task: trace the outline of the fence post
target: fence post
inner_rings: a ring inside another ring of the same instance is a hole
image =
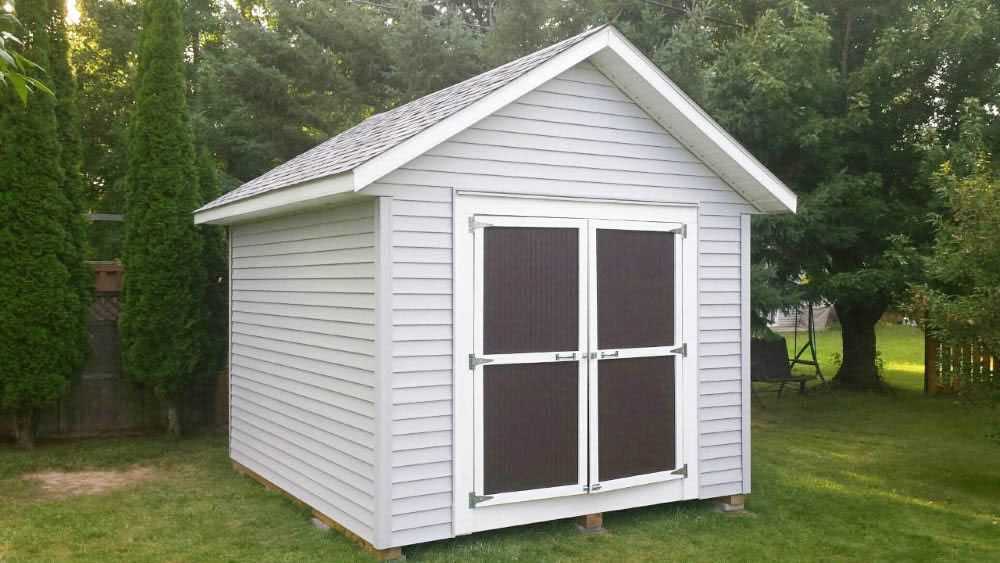
[[[933,394],[937,388],[938,370],[938,364],[937,360],[938,352],[938,343],[929,333],[925,333],[925,337],[924,360],[925,364],[924,369],[924,393]]]

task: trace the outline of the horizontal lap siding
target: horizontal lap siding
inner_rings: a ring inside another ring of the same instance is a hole
[[[700,496],[704,498],[742,493],[742,402],[741,355],[742,326],[741,291],[743,282],[741,272],[741,215],[711,214],[702,209],[699,221],[699,365],[699,446]]]
[[[372,201],[233,226],[232,231],[231,457],[367,540],[373,541],[374,515],[375,348],[374,207]]]
[[[396,191],[392,206],[393,308],[392,351],[393,373],[391,523],[393,545],[407,545],[451,536],[452,467],[452,190],[445,186],[430,186],[419,190],[382,183],[381,189]]]
[[[701,389],[702,396],[719,395],[707,400],[701,419],[713,418],[702,425],[724,427],[734,423],[726,417],[739,406],[739,214],[753,209],[589,63],[583,63],[427,152],[365,189],[368,194],[393,197],[393,487],[393,545],[404,545],[451,536],[452,468],[452,193],[457,190],[601,198],[697,204],[714,215],[702,220],[721,224],[719,229],[702,229],[707,244],[700,259],[707,262],[698,272],[713,291],[700,296],[714,304],[702,306],[702,347],[718,357],[720,384]],[[727,467],[733,446],[739,448],[740,418],[732,432],[718,436],[731,441],[702,452],[707,468]],[[709,472],[716,478],[725,476],[727,470]]]

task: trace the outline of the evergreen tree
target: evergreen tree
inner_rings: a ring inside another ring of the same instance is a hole
[[[196,160],[186,98],[184,67],[185,40],[180,0],[145,0],[142,5],[141,28],[138,46],[138,64],[135,81],[136,101],[129,142],[128,161],[129,169],[126,191],[123,302],[120,321],[124,373],[150,386],[163,403],[167,413],[169,434],[179,435],[178,399],[201,365],[205,354],[206,326],[202,303],[205,278],[201,236],[190,217],[200,198]]]
[[[73,213],[72,205],[66,197],[54,97],[34,92],[25,106],[10,88],[0,92],[0,249],[0,351],[0,408],[9,411],[14,422],[14,433],[21,448],[33,447],[40,409],[56,400],[67,387],[67,380],[81,364],[86,354],[80,335],[81,297],[77,290],[76,265],[70,263],[76,251],[64,220]],[[34,61],[49,62],[51,44],[47,28],[50,16],[47,1],[20,2],[18,15],[30,37],[25,42],[24,56]],[[35,80],[48,81],[48,76],[33,68],[28,71]]]
[[[87,245],[87,234],[84,216],[84,183],[81,171],[83,157],[80,118],[77,102],[77,84],[70,65],[69,56],[70,49],[67,34],[65,1],[49,0],[50,15],[49,28],[50,45],[49,62],[49,74],[53,82],[58,136],[61,148],[61,164],[65,175],[63,186],[68,203],[66,216],[64,220],[69,238],[67,246],[69,250],[61,256],[71,276],[71,286],[79,295],[78,324],[69,334],[78,338],[79,347],[86,350],[89,345],[89,304],[93,288],[93,271],[84,261]],[[84,357],[74,371],[82,370]]]
[[[200,229],[203,243],[203,253],[206,278],[204,293],[204,313],[208,321],[208,349],[206,355],[206,369],[210,375],[225,365],[228,340],[228,248],[225,228],[217,225],[200,225]],[[207,203],[215,199],[220,195],[217,167],[207,148],[202,147],[198,155],[198,169],[201,204]]]
[[[485,70],[480,63],[482,44],[480,34],[469,27],[458,12],[450,11],[443,13],[422,3],[406,2],[399,7],[392,27],[385,37],[386,49],[390,63],[390,68],[385,81],[399,93],[399,103],[404,103],[462,81]]]

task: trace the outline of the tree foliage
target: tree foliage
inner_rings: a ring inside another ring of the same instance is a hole
[[[89,304],[93,291],[93,270],[84,261],[87,251],[87,235],[84,217],[84,185],[81,170],[83,154],[80,117],[77,104],[77,84],[70,62],[70,48],[66,25],[66,4],[58,0],[49,0],[49,18],[48,25],[50,42],[49,67],[55,98],[55,112],[60,149],[60,163],[64,174],[63,189],[67,203],[62,221],[66,227],[68,239],[66,249],[60,257],[70,274],[70,284],[81,304],[77,312],[76,323],[67,333],[67,338],[76,338],[76,347],[86,350],[89,346]],[[74,373],[82,369],[84,357],[80,357],[73,369]]]
[[[12,88],[23,104],[27,103],[29,94],[36,89],[51,95],[52,93],[48,86],[32,72],[42,70],[41,66],[24,56],[18,49],[24,47],[24,43],[17,33],[21,27],[21,23],[14,13],[3,11],[0,5],[0,89]]]
[[[946,206],[944,213],[933,215],[933,222],[937,228],[934,253],[927,261],[928,281],[912,287],[913,308],[918,317],[926,320],[928,330],[941,340],[958,346],[981,339],[992,350],[1000,350],[1000,261],[1000,162],[991,159],[991,150],[986,137],[988,116],[975,101],[968,106],[958,141],[942,149],[943,161],[932,175],[932,184]]]
[[[72,225],[76,210],[67,193],[55,99],[47,95],[34,95],[27,105],[21,104],[14,91],[0,90],[0,240],[0,350],[0,407],[14,415],[16,437],[23,448],[32,447],[40,408],[56,400],[67,387],[68,379],[75,374],[85,359],[87,326],[81,320],[86,313],[87,302],[79,290],[81,265]],[[60,52],[49,34],[50,12],[46,1],[22,3],[19,16],[30,38],[25,44],[24,55],[32,60],[59,63]],[[28,70],[31,77],[42,82],[51,80],[36,67]]]
[[[874,325],[889,305],[899,301],[907,286],[921,276],[915,254],[932,251],[935,225],[926,220],[927,212],[943,205],[932,174],[935,148],[956,141],[962,104],[974,97],[983,108],[1000,106],[1000,6],[989,0],[607,0],[382,0],[362,3],[343,0],[242,0],[232,3],[185,0],[181,41],[189,55],[182,63],[197,142],[207,147],[220,170],[223,190],[252,178],[363,119],[601,23],[612,22],[800,196],[798,215],[754,219],[755,287],[777,286],[771,297],[799,297],[786,289],[803,277],[802,299],[833,301],[844,326],[843,362],[837,378],[845,385],[864,389],[878,386]],[[125,170],[123,124],[134,119],[130,85],[135,73],[137,13],[135,4],[114,0],[81,0],[84,16],[79,31],[79,68],[85,135],[84,170],[93,208],[113,212],[120,203]],[[769,299],[755,299],[754,310],[776,305]]]
[[[206,376],[214,376],[215,372],[226,365],[226,352],[228,344],[228,241],[224,227],[216,225],[203,225],[198,227],[202,238],[202,254],[205,277],[203,293],[204,314],[207,321],[207,349],[205,355],[205,364]],[[200,203],[204,204],[214,200],[220,195],[217,167],[207,148],[201,147],[198,153],[198,178]]]
[[[143,0],[135,86],[136,93],[135,114],[131,124],[128,157],[129,170],[125,203],[125,230],[123,303],[119,319],[124,373],[150,386],[164,402],[168,412],[168,431],[178,435],[177,399],[203,363],[207,336],[203,300],[206,278],[202,253],[203,237],[192,223],[191,214],[201,199],[193,140],[186,98],[187,92],[184,63],[185,37],[179,0]]]
[[[924,218],[936,199],[922,165],[928,157],[927,135],[932,131],[941,140],[953,139],[959,106],[964,97],[977,96],[983,104],[997,104],[1000,18],[993,3],[973,0],[868,3],[784,0],[764,3],[763,9],[728,13],[751,17],[746,31],[722,42],[708,71],[709,81],[702,104],[800,196],[798,215],[761,218],[754,222],[754,259],[778,269],[784,279],[809,278],[806,297],[833,301],[844,328],[843,362],[837,377],[846,386],[864,388],[878,387],[874,326],[888,306],[901,298],[908,282],[920,275],[914,252],[927,251],[934,233]]]

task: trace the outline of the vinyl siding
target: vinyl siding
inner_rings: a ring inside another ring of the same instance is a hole
[[[398,545],[435,540],[451,536],[452,314],[452,194],[458,190],[698,204],[700,212],[700,310],[700,394],[702,497],[742,490],[741,476],[740,297],[740,214],[756,211],[589,63],[582,63],[410,162],[363,190],[367,194],[393,197],[393,486],[392,544]]]
[[[374,536],[375,353],[374,204],[369,201],[232,226],[231,399],[230,457],[370,542]]]
[[[702,210],[699,219],[699,428],[699,446],[700,496],[704,498],[741,493],[743,489],[742,464],[743,394],[741,352],[742,323],[741,216]]]

